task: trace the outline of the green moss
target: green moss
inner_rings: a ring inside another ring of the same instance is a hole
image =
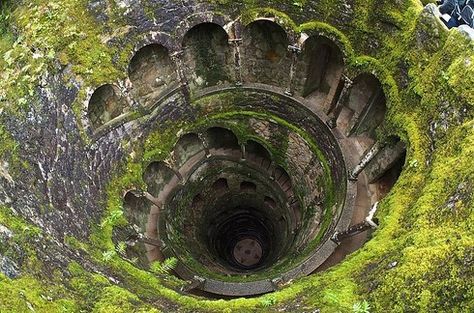
[[[4,125],[0,124],[0,160],[8,164],[3,164],[3,168],[7,165],[10,167],[14,167],[21,163],[21,159],[19,155],[19,144],[14,140],[12,136],[7,130]],[[6,168],[3,170],[7,170]]]
[[[109,267],[121,280],[125,288],[113,286],[103,277],[74,272],[69,287],[81,301],[76,302],[57,285],[51,286],[27,275],[15,281],[0,277],[0,312],[23,312],[29,310],[28,302],[38,312],[61,312],[83,310],[101,312],[107,309],[135,311],[151,309],[141,301],[151,302],[169,299],[190,311],[239,312],[275,312],[290,302],[297,301],[302,310],[310,311],[317,307],[324,312],[350,312],[355,304],[367,300],[374,312],[432,312],[436,311],[469,312],[474,310],[474,293],[472,287],[473,206],[471,197],[473,169],[472,105],[474,101],[472,43],[453,30],[448,33],[427,17],[420,16],[421,4],[416,1],[370,1],[356,0],[353,6],[355,17],[339,29],[331,24],[338,24],[338,2],[268,1],[264,5],[277,7],[270,10],[256,7],[263,1],[239,1],[237,5],[245,8],[244,25],[258,16],[276,16],[286,28],[309,33],[314,30],[338,41],[353,72],[373,72],[380,79],[389,102],[387,129],[397,134],[408,143],[406,167],[396,185],[380,205],[379,217],[381,225],[364,247],[330,270],[301,279],[280,291],[268,296],[227,301],[204,300],[181,295],[166,287],[166,279],[141,270],[114,254],[106,263],[102,253],[116,249],[111,240],[112,226],[126,222],[114,212],[121,210],[122,190],[142,187],[141,174],[145,164],[137,159],[128,160],[129,166],[112,180],[107,190],[108,202],[103,204],[104,217],[89,243],[81,243],[69,237],[68,244],[89,254],[96,264]],[[109,25],[98,26],[85,9],[86,1],[55,1],[35,0],[13,12],[7,23],[13,23],[21,36],[13,35],[9,24],[2,33],[0,43],[2,75],[0,82],[0,99],[3,109],[12,114],[23,112],[36,103],[35,90],[39,79],[45,72],[56,73],[55,60],[72,65],[73,78],[93,86],[123,78],[131,44],[120,51],[105,43]],[[151,135],[143,148],[136,148],[137,153],[145,162],[162,159],[174,145],[178,132],[187,129],[186,123],[170,123]],[[2,160],[20,160],[19,146],[2,124],[0,131]],[[0,222],[22,234],[39,231],[14,215],[5,207],[0,212]],[[430,137],[429,123],[443,115],[454,111],[461,112],[437,138]],[[293,21],[301,8],[312,10],[325,21],[307,21],[299,27]],[[235,1],[220,0],[211,2],[223,9],[234,10]],[[111,4],[112,24],[122,22],[120,10]],[[77,115],[81,114],[81,104],[75,103],[74,108]],[[390,269],[389,264],[395,260],[398,265]],[[65,36],[57,36],[58,26]],[[114,26],[120,34],[121,23]]]
[[[265,8],[256,8],[247,10],[242,13],[242,23],[245,25],[249,24],[254,21],[258,18],[274,18],[277,23],[285,29],[295,32],[299,29],[291,18],[285,13],[269,7]]]
[[[45,284],[32,277],[28,276],[13,280],[7,278],[0,273],[0,311],[7,313],[27,312],[31,311],[47,313],[64,312],[76,312],[77,308],[74,300],[69,297],[67,292],[62,286]]]
[[[131,312],[144,313],[159,313],[158,310],[148,305],[144,305],[137,296],[122,288],[115,286],[111,286],[103,289],[100,300],[96,303],[92,311],[92,312],[97,313],[127,313]]]
[[[116,51],[110,48],[104,44],[102,36],[104,29],[98,26],[86,9],[88,2],[84,0],[76,1],[62,1],[53,3],[42,0],[36,0],[28,7],[21,6],[15,12],[16,25],[21,29],[25,43],[35,46],[39,49],[44,50],[53,57],[59,56],[63,63],[73,65],[73,72],[83,80],[93,85],[113,80],[124,76],[123,71],[113,63],[112,57]],[[62,36],[55,36],[55,29],[62,28]]]
[[[353,75],[356,73],[371,73],[381,82],[385,97],[386,97],[387,105],[389,107],[399,105],[401,101],[397,84],[393,77],[383,64],[378,60],[368,56],[360,56],[352,59],[348,65],[349,71],[353,73]]]
[[[352,47],[352,44],[345,34],[340,31],[336,28],[326,23],[318,21],[313,21],[302,24],[298,28],[299,32],[308,33],[308,35],[313,35],[313,32],[326,37],[330,39],[336,43],[340,49],[345,58],[350,58],[354,55],[354,51]]]
[[[19,216],[14,215],[13,211],[10,208],[0,205],[0,224],[3,225],[25,238],[28,237],[35,237],[42,233],[42,230],[38,227],[32,225]]]

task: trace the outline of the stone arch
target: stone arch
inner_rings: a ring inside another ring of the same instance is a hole
[[[205,135],[206,141],[209,148],[210,149],[220,150],[221,149],[225,150],[229,149],[236,150],[240,150],[239,142],[237,136],[230,130],[226,128],[220,127],[212,127],[206,130]]]
[[[292,186],[292,181],[290,176],[284,168],[280,166],[276,166],[275,171],[274,169],[273,177],[278,184],[288,197],[290,197],[293,195]]]
[[[147,190],[153,197],[158,197],[163,190],[167,184],[174,180],[178,181],[179,179],[176,175],[175,171],[168,166],[165,162],[161,161],[156,161],[150,163],[146,168],[143,174],[143,179],[147,186]]]
[[[300,41],[302,41],[302,46],[304,46],[305,41],[309,38],[315,36],[321,36],[326,38],[339,48],[341,52],[344,63],[349,63],[349,59],[354,56],[354,50],[349,39],[340,31],[336,28],[332,26],[322,22],[309,22],[301,25],[299,28],[301,32],[301,36]]]
[[[244,26],[242,37],[242,50],[241,58],[243,82],[262,83],[278,86],[284,88],[288,86],[291,61],[291,56],[288,50],[289,41],[288,36],[284,29],[276,23],[267,19],[260,19]]]
[[[130,39],[135,43],[133,49],[130,53],[128,60],[128,64],[129,64],[138,51],[147,46],[156,44],[162,46],[168,50],[168,52],[172,52],[176,50],[176,46],[180,44],[176,42],[176,39],[171,37],[170,34],[163,32],[152,32],[147,33],[143,34],[136,34],[135,36],[131,35]]]
[[[248,140],[245,145],[245,150],[246,158],[252,161],[256,162],[260,165],[265,168],[269,167],[272,159],[271,154],[263,145],[256,141],[252,140]]]
[[[386,104],[388,108],[393,103],[400,103],[401,99],[399,93],[399,88],[394,78],[387,70],[383,64],[379,60],[369,56],[363,55],[355,58],[349,64],[348,62],[346,71],[353,81],[359,76],[363,74],[369,73],[379,80],[386,98]]]
[[[233,37],[230,31],[230,27],[227,26],[233,23],[232,19],[226,16],[220,14],[216,14],[216,12],[201,12],[199,13],[193,14],[189,16],[178,25],[174,33],[174,37],[184,39],[185,36],[191,29],[200,24],[209,23],[216,24],[222,27],[226,32],[229,38]]]
[[[258,8],[255,12],[256,16],[252,19],[245,22],[244,25],[245,26],[257,21],[267,21],[278,25],[282,29],[284,30],[288,38],[289,44],[296,44],[297,38],[299,37],[299,33],[295,30],[299,27],[289,17],[282,13],[276,11],[270,12]]]
[[[144,197],[136,195],[134,191],[128,191],[123,198],[123,209],[124,215],[129,224],[134,228],[137,226],[140,233],[146,232],[148,237],[157,237],[157,225],[148,223],[150,212],[152,209],[152,203]],[[136,259],[138,265],[142,268],[147,268],[149,264],[149,261],[146,254],[142,253],[146,249],[146,245],[142,242],[136,242],[136,244],[131,245],[127,245],[124,252],[127,256],[127,257]],[[130,236],[130,232],[126,232]],[[149,228],[153,225],[152,229]]]
[[[212,184],[212,189],[216,192],[220,194],[228,191],[229,190],[229,186],[228,181],[225,177],[222,177],[218,179]]]
[[[143,105],[148,106],[152,105],[156,100],[174,85],[177,80],[176,70],[170,57],[167,48],[162,45],[154,43],[143,47],[135,53],[129,64],[128,71],[130,81],[133,87],[133,92],[136,97]]]
[[[242,181],[240,184],[240,190],[243,192],[250,193],[254,193],[257,191],[257,187],[255,183],[248,181]]]
[[[340,118],[342,123],[345,127],[345,130],[348,135],[359,135],[366,132],[370,137],[375,137],[374,132],[378,125],[379,125],[383,122],[387,108],[385,95],[381,83],[373,74],[367,73],[363,73],[355,77],[347,102],[344,105]]]
[[[190,89],[212,86],[233,81],[232,74],[233,63],[232,58],[232,49],[228,42],[229,37],[226,31],[218,24],[208,22],[195,25],[185,35],[182,42],[183,52],[183,58],[185,66],[186,76],[190,84]]]
[[[117,86],[110,84],[106,84],[96,89],[89,100],[88,107],[88,118],[91,126],[94,130],[116,118],[128,111],[128,105],[125,98],[123,97],[121,92]]]
[[[269,207],[273,209],[277,207],[277,203],[276,202],[273,198],[269,196],[265,196],[264,199],[264,203]]]
[[[307,38],[304,42],[302,53],[302,61],[299,65],[299,70],[296,72],[304,76],[299,79],[300,83],[299,90],[302,96],[312,98],[323,107],[328,106],[335,94],[344,68],[344,61],[342,52],[336,44],[327,37],[318,35]]]
[[[173,157],[176,167],[179,168],[190,159],[197,154],[204,153],[204,147],[203,143],[197,134],[193,133],[189,133],[180,137],[173,150]]]

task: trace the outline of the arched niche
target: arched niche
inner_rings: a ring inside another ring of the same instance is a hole
[[[204,205],[205,201],[202,195],[200,194],[198,194],[193,197],[191,205],[194,208],[192,209],[197,209]]]
[[[226,178],[219,178],[219,179],[215,181],[212,185],[212,190],[218,194],[226,192],[230,189],[229,188],[228,182]]]
[[[387,139],[387,143],[367,165],[364,170],[368,181],[371,184],[376,184],[377,188],[378,198],[381,198],[389,192],[398,179],[405,163],[406,155],[406,144],[396,136],[392,136]]]
[[[271,156],[269,152],[264,146],[257,142],[253,140],[248,140],[245,145],[245,153],[246,153],[245,157],[250,160],[256,162],[262,166],[262,167],[267,168],[270,166],[271,160]]]
[[[244,28],[242,38],[243,39],[241,60],[243,81],[269,84],[285,88],[288,86],[291,61],[291,57],[288,51],[288,47],[289,43],[287,35],[283,28],[276,23],[268,20],[258,20],[249,24]]]
[[[124,213],[127,220],[130,224],[134,224],[140,227],[141,230],[145,230],[148,217],[148,214],[150,210],[151,204],[146,198],[137,196],[132,192],[127,192],[124,197],[123,202]]]
[[[143,233],[148,232],[147,227],[148,218],[152,204],[144,197],[137,196],[132,192],[127,192],[123,199],[123,207],[124,215],[131,227],[134,225],[138,226],[137,232]],[[146,248],[143,242],[138,241],[135,245],[127,245],[125,251],[124,251],[127,258],[136,260],[136,264],[143,268],[147,268],[149,264],[147,257],[143,252]],[[153,234],[157,235],[156,225]],[[127,232],[127,236],[131,235],[134,233]]]
[[[233,66],[232,55],[232,50],[228,42],[228,35],[220,25],[212,23],[202,23],[195,26],[188,31],[184,37],[182,44],[184,52],[184,63],[186,66],[186,75],[190,84],[190,88],[201,88],[220,84],[232,81]]]
[[[257,187],[255,183],[247,181],[242,181],[240,184],[240,190],[243,192],[250,193],[254,193],[257,191]]]
[[[130,62],[128,71],[130,80],[133,85],[133,91],[135,95],[143,105],[152,105],[154,101],[158,99],[165,91],[177,83],[177,76],[175,68],[172,61],[169,56],[168,49],[159,44],[152,44],[139,49]]]
[[[175,164],[178,169],[191,158],[197,154],[204,151],[204,146],[201,140],[197,134],[193,133],[189,133],[184,135],[179,139],[174,148],[173,152],[173,156]]]
[[[88,118],[93,129],[96,129],[126,112],[128,109],[127,103],[121,95],[120,90],[115,86],[110,84],[106,84],[95,90],[89,101],[88,108]]]
[[[264,198],[264,204],[273,209],[277,208],[277,204],[275,200],[272,197],[266,196]]]
[[[323,36],[312,36],[304,41],[302,56],[302,61],[298,67],[297,75],[305,75],[299,78],[300,85],[297,87],[302,95],[310,98],[323,107],[327,106],[334,95],[338,86],[344,66],[343,54],[335,43],[329,39]]]
[[[341,112],[342,124],[345,124],[346,134],[349,135],[359,135],[365,133],[374,138],[374,129],[383,122],[387,108],[386,107],[386,99],[380,82],[374,75],[365,73],[355,77],[349,96],[347,103],[344,106],[343,112]]]
[[[293,195],[292,188],[292,182],[290,177],[286,171],[286,170],[279,166],[277,166],[274,171],[273,176],[275,180],[280,186],[283,191],[288,197],[292,195]]]
[[[240,147],[237,136],[231,131],[225,128],[219,127],[212,127],[207,129],[205,133],[207,144],[210,149],[220,150],[221,149],[228,150],[226,149],[240,150]]]
[[[166,185],[174,179],[178,180],[177,179],[175,172],[165,163],[161,161],[157,162],[153,162],[148,165],[143,174],[143,179],[147,186],[147,190],[152,196],[157,197]]]

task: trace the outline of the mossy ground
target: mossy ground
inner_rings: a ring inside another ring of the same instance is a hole
[[[150,304],[171,301],[188,311],[232,312],[277,311],[279,307],[294,307],[297,303],[301,311],[320,308],[322,312],[355,312],[354,305],[367,301],[374,312],[474,312],[474,228],[472,190],[474,183],[474,125],[472,119],[474,98],[474,45],[455,30],[447,32],[437,23],[430,23],[420,15],[421,3],[414,1],[354,1],[355,18],[344,29],[331,26],[331,21],[337,20],[338,8],[334,2],[287,1],[246,1],[237,3],[220,0],[211,2],[222,11],[248,7],[247,16],[258,14],[277,14],[293,28],[316,28],[325,30],[340,38],[347,50],[348,62],[355,70],[368,69],[377,73],[386,91],[389,107],[387,129],[398,135],[409,144],[406,163],[399,181],[381,204],[379,215],[381,225],[364,247],[330,270],[301,279],[278,292],[257,298],[214,301],[185,296],[164,286],[175,284],[171,279],[140,270],[113,252],[104,261],[104,252],[116,250],[110,239],[113,226],[125,222],[120,214],[121,200],[116,191],[143,184],[136,174],[142,171],[141,163],[132,160],[109,186],[102,225],[97,225],[91,242],[77,243],[77,249],[83,249],[99,265],[112,271],[121,277],[121,286],[114,285],[104,276],[87,272],[78,265],[70,266],[71,277],[43,284],[39,268],[28,263],[22,277],[14,280],[0,276],[0,312],[24,312],[33,309],[39,312],[75,312],[79,311],[112,312],[157,312]],[[56,73],[60,67],[71,63],[74,78],[92,87],[121,78],[126,74],[124,61],[128,54],[104,43],[104,36],[113,27],[123,27],[118,17],[103,27],[98,26],[85,9],[86,1],[55,1],[33,0],[9,13],[8,23],[1,21],[2,35],[0,42],[1,59],[0,100],[2,111],[15,115],[21,114],[32,105],[39,79],[47,73]],[[174,144],[171,139],[183,125],[170,125],[168,133],[153,135],[145,145],[163,144],[159,149],[150,150],[145,159],[152,159],[164,153]],[[0,129],[2,144],[0,155],[16,164],[22,148],[2,125]],[[35,227],[10,214],[6,208],[1,208],[0,222],[20,234]],[[298,15],[302,12],[301,8],[315,10],[318,20],[306,20],[307,26],[297,26]],[[448,127],[439,129],[434,137],[430,130],[434,121],[443,122],[441,116],[448,116]],[[408,85],[400,87],[400,63],[407,65]],[[28,249],[29,238],[35,234],[18,239],[34,259],[34,249]]]

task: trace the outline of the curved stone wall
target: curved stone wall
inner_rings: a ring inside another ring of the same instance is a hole
[[[437,18],[434,4],[423,9],[417,1],[368,3],[305,1],[162,1],[54,1],[33,0],[10,16],[15,30],[1,38],[0,115],[0,270],[0,293],[15,313],[31,310],[52,312],[71,303],[72,311],[128,310],[193,311],[200,312],[227,311],[350,311],[369,303],[372,311],[472,311],[470,298],[472,177],[472,44],[459,30],[447,32]],[[350,238],[343,237],[363,221],[372,205],[380,200],[374,219],[379,228]],[[250,296],[245,299],[232,299],[228,296]]]
[[[164,47],[160,41],[143,46],[130,61],[128,79],[120,97],[132,104],[137,113],[120,116],[110,111],[115,107],[103,101],[102,111],[111,116],[93,131],[98,142],[115,128],[142,127],[160,120],[164,122],[185,123],[186,127],[167,140],[177,143],[166,152],[151,145],[147,149],[160,151],[158,158],[149,160],[142,177],[147,188],[136,193],[143,196],[126,196],[125,208],[130,224],[150,238],[161,242],[159,247],[147,244],[130,252],[129,258],[138,255],[142,265],[147,268],[146,254],[148,262],[173,257],[178,258],[177,275],[186,280],[200,279],[199,290],[230,296],[254,295],[268,292],[297,277],[310,274],[334,252],[338,245],[330,239],[335,232],[346,230],[350,222],[356,197],[356,186],[347,180],[347,174],[356,164],[352,158],[345,159],[344,154],[351,155],[351,149],[338,131],[331,130],[335,125],[345,129],[347,135],[358,134],[370,142],[375,138],[374,130],[383,120],[386,108],[381,84],[369,73],[350,78],[344,68],[343,55],[338,45],[326,37],[301,34],[300,40],[270,19],[259,19],[245,25],[227,24],[223,29],[222,20],[195,23],[182,34],[182,50],[174,51]],[[257,244],[258,267],[239,268],[233,250],[240,242]],[[213,195],[212,186],[220,179],[225,179],[227,185],[254,184],[258,197],[251,197],[240,189]],[[268,155],[268,160],[255,168],[256,151]],[[264,201],[265,196],[277,204],[279,219]],[[96,99],[103,86],[92,95],[89,107],[97,106]],[[183,99],[187,105],[170,109],[176,99]],[[95,115],[89,114],[90,124],[97,125]],[[285,174],[276,179],[275,174],[278,168]],[[222,229],[227,229],[234,237],[226,237]],[[229,228],[235,217],[237,228]],[[251,225],[247,231],[242,230],[245,224]],[[271,187],[275,178],[278,185]],[[245,175],[255,178],[245,180]]]

